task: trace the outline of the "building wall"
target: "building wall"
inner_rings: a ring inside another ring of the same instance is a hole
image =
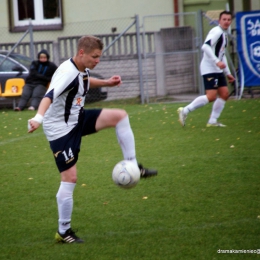
[[[226,4],[227,0],[183,0],[184,12],[193,12],[199,10],[207,11],[210,10],[223,10],[226,8]]]
[[[112,28],[114,26],[119,30],[116,32],[121,32],[124,28],[128,26],[131,21],[131,17],[139,14],[140,25],[144,16],[153,15],[173,14],[176,9],[179,13],[188,12],[196,12],[200,10],[206,11],[211,10],[224,10],[226,7],[226,3],[232,0],[151,0],[134,0],[130,1],[122,0],[108,0],[110,1],[100,0],[91,1],[83,0],[63,0],[63,10],[64,26],[63,30],[57,31],[46,31],[34,32],[35,41],[42,40],[51,40],[60,36],[66,36],[71,34],[71,32],[78,35],[87,34],[100,34],[105,33],[101,30],[107,22],[101,22],[110,20]],[[24,33],[9,33],[9,27],[8,0],[2,0],[0,3],[0,33],[1,35],[0,42],[17,42]],[[250,1],[248,0],[234,0],[234,8],[235,12],[243,10],[243,1]],[[251,0],[251,10],[260,10],[260,0]],[[84,23],[92,21],[100,21],[100,26],[96,23],[95,27],[85,28]],[[119,20],[122,18],[128,18],[128,20],[125,24]],[[114,18],[115,24],[111,22]],[[174,4],[178,5],[177,9]]]
[[[173,14],[174,10],[173,4],[173,0],[152,0],[134,0],[130,1],[122,0],[111,0],[107,1],[101,0],[90,1],[84,0],[63,0],[63,19],[64,25],[63,30],[53,31],[34,31],[34,41],[49,40],[49,41],[60,37],[70,35],[99,34],[110,33],[112,27],[116,27],[118,32],[120,32],[126,28],[133,21],[132,17],[139,15],[140,24],[144,15]],[[0,43],[7,42],[16,42],[22,37],[23,33],[9,33],[9,26],[8,1],[0,0]],[[29,41],[29,36],[26,36],[25,41]],[[92,20],[93,22],[93,26],[89,25]]]
[[[254,10],[260,10],[260,0],[255,0],[251,2],[251,6],[252,4],[251,9]]]
[[[8,10],[7,1],[0,1],[0,21],[1,27],[8,27]]]
[[[174,9],[173,4],[173,0],[152,0],[134,0],[130,1],[122,0],[111,0],[107,1],[101,0],[90,1],[82,0],[63,0],[63,15],[65,24],[69,23],[100,20],[113,19],[128,17],[132,17],[137,14],[142,18],[145,15],[172,14]],[[1,0],[0,3],[0,21],[1,27],[8,27],[8,6],[7,1]]]
[[[201,10],[205,11],[214,10],[224,10],[226,7],[226,3],[227,3],[233,0],[230,0],[181,0],[183,4],[183,8],[184,12],[190,12],[196,10]],[[251,3],[251,10],[260,10],[260,0],[234,0],[233,1],[234,7],[234,12],[238,12],[243,11],[243,3],[247,3],[250,1]]]
[[[110,1],[100,0],[89,1],[83,0],[76,0],[76,5],[74,1],[68,0],[64,0],[63,4],[65,16],[65,23],[66,23],[97,20],[112,19],[128,17],[132,17],[137,14],[138,14],[141,20],[143,16],[147,15],[168,14],[172,14],[174,9],[173,6],[173,0],[141,0],[133,0],[129,1],[123,0],[108,0]]]

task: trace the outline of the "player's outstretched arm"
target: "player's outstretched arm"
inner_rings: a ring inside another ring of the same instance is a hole
[[[99,79],[90,77],[90,88],[94,88],[107,86],[111,87],[118,86],[122,83],[121,78],[120,76],[116,75],[112,76],[111,78],[107,79]]]
[[[38,129],[41,124],[43,120],[43,117],[45,113],[49,107],[51,103],[51,99],[47,97],[44,97],[41,102],[38,109],[37,114],[32,119],[28,120],[28,133],[32,133],[33,132],[37,129]]]
[[[228,80],[229,83],[233,83],[236,79],[235,78],[232,74],[228,74],[227,76]]]

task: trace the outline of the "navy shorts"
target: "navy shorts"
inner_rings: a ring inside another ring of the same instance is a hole
[[[101,113],[102,109],[90,109],[88,110],[84,110],[80,117],[78,124],[66,135],[56,140],[50,141],[50,146],[53,152],[54,157],[58,168],[60,172],[67,170],[76,164],[80,150],[81,140],[82,136],[89,135],[97,132],[96,131],[95,127],[97,119]]]
[[[207,74],[203,75],[204,84],[205,90],[219,89],[217,88],[222,87],[227,86],[227,82],[224,73],[209,73],[211,74]]]

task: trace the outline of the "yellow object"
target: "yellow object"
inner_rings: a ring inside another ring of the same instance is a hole
[[[10,78],[12,79],[8,79],[5,84],[5,89],[3,93],[0,93],[0,96],[3,97],[9,98],[13,98],[13,108],[17,107],[16,106],[16,97],[20,97],[22,94],[23,88],[25,84],[25,80],[21,78]]]
[[[25,80],[21,78],[12,78],[7,80],[5,86],[5,90],[1,95],[1,96],[8,97],[12,97],[21,96],[23,88],[25,84]]]

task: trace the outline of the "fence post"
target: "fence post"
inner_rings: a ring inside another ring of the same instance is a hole
[[[202,11],[200,10],[198,10],[197,15],[197,19],[198,37],[198,68],[200,68],[200,62],[202,58],[202,54],[201,47],[203,43],[204,39],[203,38],[203,30]],[[199,85],[199,91],[200,95],[203,95],[205,93],[204,82],[202,81],[202,77],[200,75],[200,71],[199,74],[199,81],[198,79]]]
[[[159,96],[164,96],[167,94],[166,90],[165,77],[166,79],[165,70],[165,61],[164,54],[165,52],[163,44],[164,43],[161,34],[160,30],[159,32],[154,32],[154,36],[155,54],[155,63],[156,83],[156,94]]]
[[[139,80],[140,87],[141,103],[144,104],[144,99],[143,82],[142,63],[141,47],[140,40],[140,33],[139,20],[139,16],[137,15],[135,15],[136,27],[136,42],[137,46],[138,62]]]
[[[33,26],[31,22],[31,18],[30,18],[29,22],[29,26],[30,42],[30,56],[33,61],[34,59],[34,48],[33,33]]]
[[[60,65],[61,61],[60,63],[59,50],[59,46],[57,41],[54,41],[53,44],[53,61],[57,66]]]

